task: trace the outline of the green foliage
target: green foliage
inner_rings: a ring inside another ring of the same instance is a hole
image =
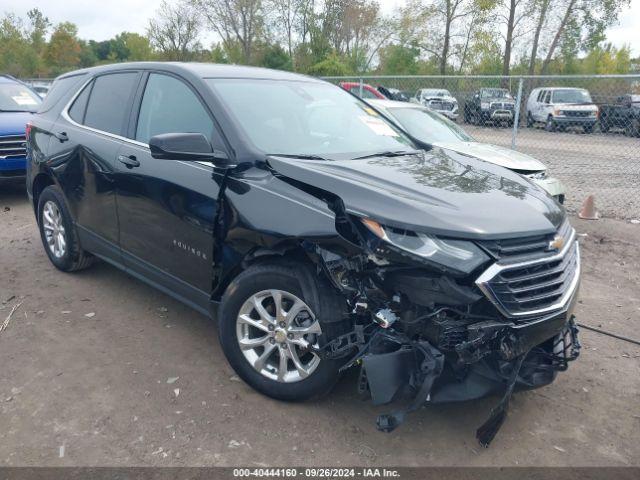
[[[350,74],[348,67],[338,55],[332,52],[327,58],[309,67],[307,73],[311,75],[320,76],[344,76]]]
[[[268,68],[291,71],[293,68],[291,59],[286,51],[280,45],[274,44],[276,45],[269,45],[264,48],[262,52],[262,58],[261,65]]]
[[[74,69],[115,62],[175,59],[218,63],[249,64],[284,70],[293,70],[319,76],[340,76],[370,73],[390,75],[438,75],[441,70],[442,42],[441,7],[448,3],[429,0],[409,0],[394,16],[382,17],[374,0],[329,0],[315,3],[308,0],[281,1],[279,8],[297,8],[290,19],[292,36],[287,37],[281,26],[271,20],[264,0],[259,8],[249,54],[246,39],[231,35],[222,35],[222,41],[204,50],[197,38],[205,25],[197,11],[183,6],[195,6],[200,0],[186,0],[178,6],[167,3],[150,24],[164,28],[165,32],[148,30],[146,35],[124,31],[104,41],[78,39],[76,25],[66,22],[53,26],[41,10],[34,8],[23,18],[7,12],[0,20],[0,71],[23,77],[50,77]],[[640,59],[632,59],[630,47],[617,48],[606,42],[606,28],[614,23],[629,0],[578,0],[572,3],[551,1],[536,60],[535,71],[553,74],[603,74],[636,72],[640,70]],[[463,0],[456,13],[461,15],[453,24],[452,42],[443,71],[459,74],[501,74],[505,46],[497,22],[504,2],[497,0]],[[510,70],[515,75],[528,73],[530,34],[521,32]],[[533,9],[530,14],[532,22],[537,21],[541,0],[521,0]],[[575,5],[562,28],[558,28],[568,5]],[[557,42],[548,60],[543,59],[557,31]],[[248,9],[254,0],[242,0]],[[224,0],[205,0],[211,5]],[[293,54],[289,55],[289,39]]]

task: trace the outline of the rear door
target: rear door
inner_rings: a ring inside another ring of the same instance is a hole
[[[116,163],[117,202],[120,227],[120,245],[127,266],[200,310],[208,308],[212,277],[213,227],[218,185],[212,178],[213,166],[205,162],[188,162],[169,160],[158,160],[151,157],[148,142],[152,136],[164,133],[203,133],[217,149],[226,150],[208,109],[193,87],[179,77],[161,72],[151,72],[146,74],[136,100],[136,105],[129,131],[130,140],[122,150]]]
[[[92,252],[119,261],[118,236],[118,225],[115,201],[114,168],[116,158],[123,143],[125,130],[130,113],[131,101],[140,77],[140,71],[125,71],[97,76],[85,85],[70,103],[68,110],[64,108],[54,127],[49,145],[49,163],[65,195],[77,226],[82,246]]]

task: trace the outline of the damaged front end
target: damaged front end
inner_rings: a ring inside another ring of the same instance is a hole
[[[578,358],[580,346],[573,314],[580,278],[579,246],[573,229],[565,219],[555,233],[507,240],[463,241],[439,238],[384,226],[372,220],[359,218],[345,212],[339,201],[330,206],[336,214],[337,227],[342,237],[361,247],[361,253],[346,256],[317,245],[311,247],[318,263],[348,303],[353,329],[324,345],[318,352],[322,357],[343,360],[343,369],[356,365],[361,369],[358,386],[361,393],[367,393],[376,405],[392,404],[396,409],[377,418],[378,429],[388,432],[400,425],[407,414],[425,404],[468,400],[502,392],[503,398],[476,433],[482,446],[489,446],[505,417],[511,394],[515,389],[537,388],[552,382],[558,371],[566,370],[568,362]]]

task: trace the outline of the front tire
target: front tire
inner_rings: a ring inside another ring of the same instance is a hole
[[[545,130],[549,132],[555,132],[557,127],[556,123],[551,115],[550,114],[545,125]]]
[[[526,124],[527,128],[533,128],[534,126],[534,121],[530,111],[527,113],[527,117]]]
[[[92,264],[94,258],[81,248],[75,226],[62,193],[56,186],[49,186],[41,192],[38,201],[37,217],[41,237],[45,251],[53,265],[60,270],[68,272],[80,270],[86,268]]]
[[[635,137],[640,136],[640,121],[635,119],[630,119],[627,123],[625,127],[625,135],[631,137]]]
[[[232,281],[224,294],[219,311],[219,337],[222,348],[231,366],[244,381],[259,392],[276,399],[288,401],[301,401],[320,396],[329,392],[339,377],[339,363],[334,360],[322,359],[315,353],[309,350],[310,346],[321,346],[341,332],[341,312],[332,306],[332,302],[321,300],[325,288],[314,275],[310,283],[302,278],[304,266],[295,267],[284,263],[251,266]]]

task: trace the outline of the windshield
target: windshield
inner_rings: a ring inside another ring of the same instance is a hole
[[[41,101],[40,97],[33,91],[21,84],[8,83],[0,84],[0,111],[19,111],[34,112],[37,108]]]
[[[552,98],[552,103],[566,103],[587,104],[591,104],[592,100],[589,93],[585,90],[571,89],[565,90],[559,90],[553,91]]]
[[[419,140],[431,144],[440,142],[445,143],[472,142],[476,141],[458,126],[441,115],[427,109],[407,108],[390,108],[388,111],[408,133]]]
[[[483,89],[481,92],[481,98],[505,98],[509,99],[513,98],[508,90],[502,89]]]
[[[425,89],[427,90],[423,90],[423,96],[426,97],[450,97],[451,95],[449,91],[444,89]]]
[[[252,143],[267,154],[314,155],[338,159],[353,158],[370,152],[408,150],[415,148],[411,142],[401,131],[378,115],[373,109],[340,88],[329,84],[312,82],[251,79],[206,79],[208,83],[226,105]]]

